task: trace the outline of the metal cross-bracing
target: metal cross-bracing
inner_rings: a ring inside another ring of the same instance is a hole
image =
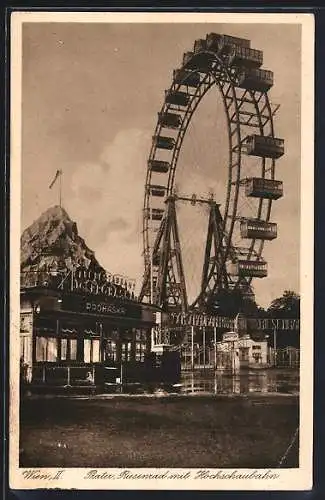
[[[187,299],[184,272],[181,255],[181,251],[175,205],[175,198],[169,197],[167,201],[167,208],[165,220],[163,227],[164,229],[161,240],[157,242],[158,246],[152,256],[152,263],[158,267],[158,273],[156,287],[156,294],[155,298],[156,302],[166,309],[170,307],[179,308],[183,311],[187,311]]]
[[[174,307],[185,310],[190,306],[201,307],[210,295],[223,288],[239,288],[251,294],[252,279],[267,276],[267,265],[262,256],[265,241],[274,239],[277,235],[277,224],[270,221],[272,203],[283,195],[283,183],[275,178],[275,161],[284,154],[284,140],[275,137],[273,118],[278,108],[270,102],[268,92],[273,85],[273,73],[262,68],[263,52],[252,48],[250,40],[211,33],[204,39],[196,40],[192,51],[185,53],[181,67],[173,71],[173,76],[170,88],[166,90],[162,107],[159,113],[147,167],[143,213],[143,237],[145,272],[140,299],[148,300],[168,309]],[[216,88],[221,97],[227,125],[228,145],[228,163],[222,167],[227,170],[226,194],[224,203],[220,205],[211,199],[207,239],[201,243],[205,248],[201,285],[193,304],[187,304],[186,285],[177,222],[177,203],[185,198],[176,194],[175,184],[179,155],[190,123],[199,105],[207,93]]]
[[[176,212],[175,202],[176,198],[171,196],[166,199],[167,208],[150,255],[150,264],[146,270],[143,287],[147,291],[147,295],[151,294],[150,299],[152,303],[160,304],[163,308],[167,310],[171,307],[185,312],[188,306],[184,273]]]
[[[203,267],[201,282],[201,292],[194,303],[204,308],[206,295],[214,293],[215,287],[228,288],[229,282],[228,276],[225,268],[223,264],[225,250],[225,246],[223,230],[223,222],[219,207],[215,202],[212,202],[210,209],[209,220]]]

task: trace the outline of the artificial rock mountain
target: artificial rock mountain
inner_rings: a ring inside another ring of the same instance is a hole
[[[98,272],[104,272],[104,270],[97,260],[93,251],[89,249],[84,240],[79,236],[76,222],[72,221],[65,210],[59,206],[53,206],[47,210],[22,233],[21,240],[21,270],[26,271],[43,268],[54,264],[54,262],[60,266],[65,266],[68,268],[79,265]]]

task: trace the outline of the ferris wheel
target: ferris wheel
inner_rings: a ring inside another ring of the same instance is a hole
[[[262,69],[264,52],[251,48],[251,40],[211,33],[204,39],[195,40],[193,51],[184,53],[181,67],[173,71],[171,86],[165,93],[164,101],[158,116],[147,167],[143,212],[143,241],[145,272],[139,300],[147,300],[167,310],[174,308],[184,311],[197,307],[203,308],[222,289],[238,290],[247,295],[252,295],[252,280],[267,277],[267,264],[262,255],[265,241],[277,238],[277,223],[271,220],[272,203],[283,196],[283,183],[275,177],[275,161],[284,154],[284,140],[275,136],[274,117],[279,106],[271,103],[268,92],[273,85],[273,71]],[[227,159],[221,167],[225,176],[223,204],[211,194],[202,197],[194,193],[179,192],[175,181],[181,152],[193,117],[209,92],[216,89],[221,97],[228,138]],[[204,248],[200,285],[194,298],[189,305],[186,287],[186,279],[182,256],[177,209],[178,203],[187,203],[192,206],[203,205],[209,210],[206,237],[202,244]]]

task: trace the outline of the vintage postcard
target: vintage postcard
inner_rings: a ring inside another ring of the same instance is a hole
[[[17,489],[41,488],[115,490],[307,490],[312,487],[313,413],[313,325],[314,17],[308,14],[219,14],[14,12],[11,17],[10,393],[10,488]]]

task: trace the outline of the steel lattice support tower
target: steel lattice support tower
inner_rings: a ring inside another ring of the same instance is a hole
[[[175,197],[171,196],[166,200],[167,208],[166,213],[159,230],[152,253],[149,268],[144,277],[144,282],[140,296],[147,296],[151,295],[152,302],[164,309],[176,308],[183,312],[187,311],[188,305],[184,271],[182,259],[175,203]]]
[[[216,288],[228,288],[228,278],[224,264],[224,258],[225,246],[224,248],[223,222],[218,203],[211,202],[207,235],[205,250],[205,254],[201,282],[201,293],[197,302],[200,306],[204,306],[204,301],[209,295],[209,293],[214,293]]]

